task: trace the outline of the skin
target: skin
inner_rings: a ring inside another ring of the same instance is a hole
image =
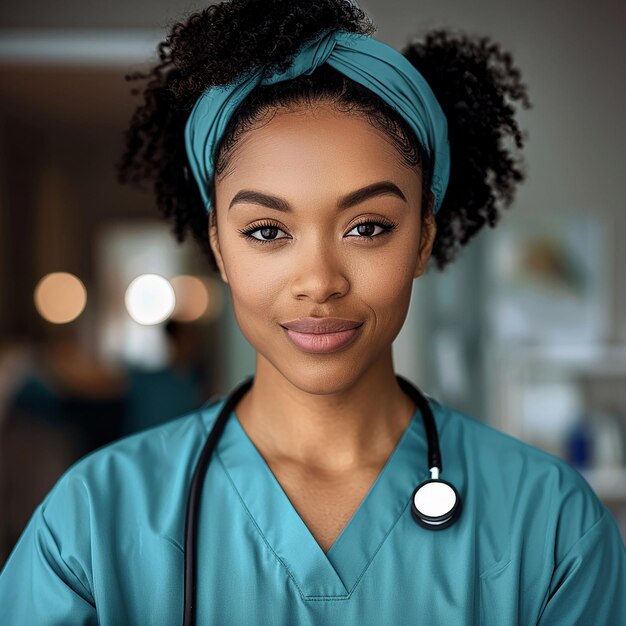
[[[277,113],[268,123],[246,133],[236,147],[231,164],[216,182],[216,205],[210,218],[209,239],[223,280],[228,284],[234,313],[243,334],[256,351],[255,384],[235,408],[237,417],[322,547],[327,549],[353,514],[402,436],[417,407],[400,388],[395,377],[391,345],[405,322],[414,280],[424,273],[436,233],[434,218],[422,224],[421,211],[422,184],[419,168],[407,168],[386,135],[361,118],[320,105]],[[307,316],[329,316],[365,321],[358,338],[344,349],[328,354],[307,354],[291,343],[279,323]],[[407,201],[388,192],[338,212],[338,199],[359,188],[385,179],[398,185]],[[228,206],[241,189],[254,190],[282,198],[292,206],[289,213],[248,201]],[[360,221],[381,219],[398,225],[386,235],[380,226],[356,226]],[[269,244],[242,237],[239,230],[261,226],[252,236]]]

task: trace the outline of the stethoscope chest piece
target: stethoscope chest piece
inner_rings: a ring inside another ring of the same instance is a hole
[[[414,491],[411,500],[411,511],[414,519],[420,526],[433,530],[441,530],[450,526],[458,517],[461,511],[461,499],[456,489],[451,483],[439,478],[431,478],[418,485]]]

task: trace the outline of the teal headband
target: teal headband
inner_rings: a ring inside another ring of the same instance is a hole
[[[262,67],[247,74],[237,82],[226,85],[210,86],[196,101],[185,126],[185,142],[188,159],[207,211],[211,209],[209,191],[214,171],[214,150],[236,108],[257,85],[266,85],[294,78],[302,74],[310,74],[325,62],[346,76],[370,89],[400,113],[414,131],[423,148],[434,162],[431,190],[434,196],[434,213],[440,208],[449,181],[450,159],[446,117],[425,79],[411,63],[397,50],[367,35],[338,30],[332,30],[302,47],[285,72],[261,79]]]

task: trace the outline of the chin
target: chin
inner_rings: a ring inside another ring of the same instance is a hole
[[[295,387],[301,391],[314,395],[331,395],[343,392],[349,388],[358,380],[360,372],[352,358],[343,362],[339,362],[323,364],[294,364],[281,371],[284,377]]]

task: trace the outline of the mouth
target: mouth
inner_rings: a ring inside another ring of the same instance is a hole
[[[297,333],[326,335],[355,329],[361,326],[364,322],[347,319],[328,317],[306,317],[282,323],[282,327]]]
[[[334,352],[344,348],[351,344],[361,333],[362,322],[358,326],[333,332],[299,332],[281,325],[289,340],[299,349],[305,352],[317,354]]]

